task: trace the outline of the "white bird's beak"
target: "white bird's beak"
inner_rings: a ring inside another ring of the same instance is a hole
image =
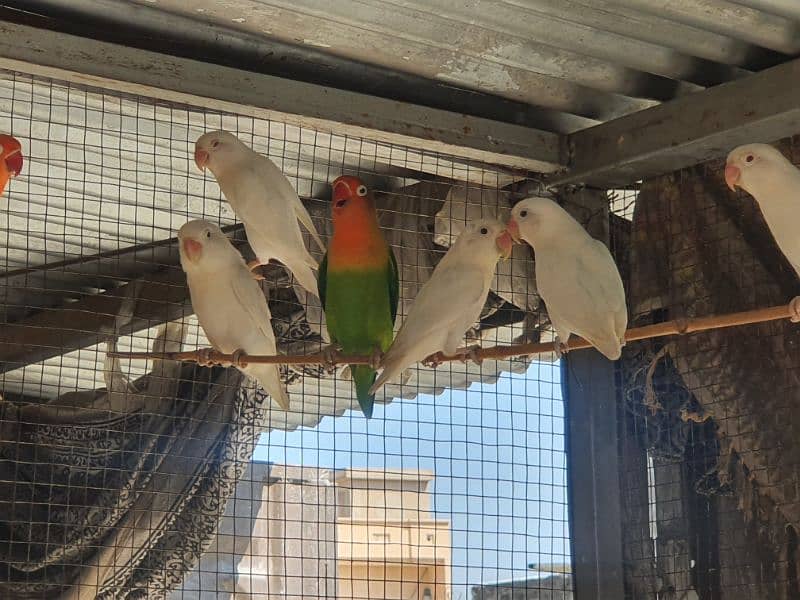
[[[511,235],[506,228],[496,239],[496,245],[501,254],[502,258],[507,259],[511,256],[513,249],[514,242]]]
[[[182,241],[182,245],[185,256],[192,262],[197,262],[201,256],[203,247],[201,243],[194,239],[190,238],[187,238]]]
[[[197,166],[200,171],[204,171],[209,159],[209,152],[200,148],[195,148],[194,159]]]
[[[726,164],[724,173],[725,181],[730,190],[735,192],[740,180],[741,176],[741,170],[737,167],[731,164]]]

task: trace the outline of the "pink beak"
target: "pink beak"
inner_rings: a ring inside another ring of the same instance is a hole
[[[520,243],[521,241],[521,237],[518,224],[514,218],[511,218],[507,223],[506,230],[510,235],[515,242]]]
[[[501,254],[504,259],[509,259],[512,253],[514,242],[511,235],[508,230],[504,230],[496,239],[496,245]]]
[[[200,171],[204,171],[208,162],[209,158],[209,153],[206,151],[196,147],[194,155],[194,159],[197,166]]]
[[[735,166],[730,164],[726,164],[724,173],[725,181],[731,191],[735,191],[741,177],[741,172],[739,168]]]
[[[202,248],[203,248],[201,243],[191,238],[187,238],[183,240],[183,247],[184,253],[190,261],[195,262],[199,259],[202,253]]]

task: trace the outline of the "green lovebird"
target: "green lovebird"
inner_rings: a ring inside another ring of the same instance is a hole
[[[376,358],[388,349],[393,339],[393,328],[398,306],[399,280],[396,260],[378,224],[374,198],[365,185],[357,177],[343,176],[333,181],[332,215],[334,231],[329,243],[327,252],[319,268],[318,287],[332,343],[339,347],[345,354],[366,354]],[[349,365],[360,407],[367,419],[373,415],[374,396],[368,392],[376,378],[376,371],[371,365]]]

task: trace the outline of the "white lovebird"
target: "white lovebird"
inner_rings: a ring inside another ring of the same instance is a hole
[[[508,230],[515,239],[527,242],[534,250],[537,288],[545,303],[549,317],[558,337],[557,348],[559,352],[565,349],[570,335],[574,333],[588,341],[611,361],[620,357],[628,321],[625,294],[620,274],[608,248],[601,241],[593,239],[578,222],[556,203],[546,198],[533,197],[522,200],[513,207],[511,218],[507,224]]]
[[[465,334],[479,318],[493,280],[498,259],[502,256],[510,257],[513,241],[501,222],[494,219],[483,219],[469,223],[434,270],[430,278],[420,290],[392,345],[382,358],[381,365],[384,369],[370,390],[371,395],[388,381],[401,374],[406,368],[440,351],[450,355],[456,352],[464,339]]]
[[[230,132],[220,130],[204,134],[196,142],[194,159],[199,169],[204,170],[208,168],[214,175],[224,196],[244,225],[248,241],[257,258],[247,266],[251,269],[266,263],[271,259],[277,259],[289,269],[303,288],[318,297],[316,276],[314,272],[318,267],[317,261],[310,255],[305,245],[298,221],[307,229],[324,253],[325,248],[309,214],[292,185],[282,172],[271,160],[253,151]]]
[[[178,234],[181,264],[186,274],[193,309],[211,345],[219,352],[232,353],[238,351],[254,355],[275,355],[277,351],[268,303],[258,283],[252,276],[243,258],[218,226],[203,220],[193,220],[183,225]],[[245,366],[239,370],[257,380],[259,384],[282,409],[289,410],[289,396],[280,379],[278,365],[259,364]]]
[[[798,232],[800,201],[800,172],[777,148],[764,144],[750,144],[735,148],[728,156],[725,169],[725,180],[730,189],[735,191],[737,186],[749,193],[757,202],[765,220],[777,244],[798,275],[800,277],[800,236]]]

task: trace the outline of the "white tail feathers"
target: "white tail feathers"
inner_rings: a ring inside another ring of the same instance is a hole
[[[244,371],[248,376],[253,377],[264,390],[268,393],[272,400],[278,404],[284,410],[289,410],[290,399],[287,391],[280,379],[280,373],[278,365],[255,365],[246,367]]]
[[[622,346],[624,346],[624,339],[621,341],[616,337],[612,339],[611,338],[602,340],[587,340],[600,352],[608,359],[614,361],[620,358],[621,354]]]
[[[369,390],[370,395],[372,395],[391,379],[398,375],[402,370],[402,361],[391,359],[383,365],[383,370]]]
[[[291,273],[302,287],[308,292],[319,299],[319,295],[317,283],[317,278],[313,270],[306,264],[300,261],[296,262],[292,261],[292,264],[284,263]]]

